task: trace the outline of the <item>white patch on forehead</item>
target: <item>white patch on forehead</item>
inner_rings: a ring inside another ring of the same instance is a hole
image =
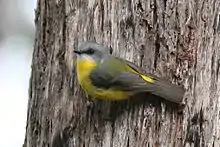
[[[99,62],[102,63],[104,62],[104,59],[103,59]]]

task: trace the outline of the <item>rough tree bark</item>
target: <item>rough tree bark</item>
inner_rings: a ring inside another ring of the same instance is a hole
[[[125,1],[89,0],[85,1],[77,0],[38,0],[36,12],[36,40],[34,48],[32,67],[32,72],[30,83],[26,134],[24,147],[64,146],[75,147],[81,146],[102,147],[132,147],[159,146],[164,147],[171,146],[175,147],[184,146],[220,146],[220,104],[219,100],[220,92],[219,74],[220,36],[220,1],[216,0],[177,0],[147,0],[129,0]],[[143,96],[146,101],[136,102],[134,97],[131,101],[115,103],[99,101],[95,101],[94,105],[88,105],[88,100],[80,89],[76,81],[73,50],[78,41],[83,40],[95,41],[112,47],[114,55],[127,59],[160,77],[167,78],[175,83],[183,84],[187,90],[185,96],[185,107],[181,113],[168,104],[161,102],[150,102],[145,99],[154,96],[148,95]],[[110,116],[110,120],[105,119],[106,114]]]

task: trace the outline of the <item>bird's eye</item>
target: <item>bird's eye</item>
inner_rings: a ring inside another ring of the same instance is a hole
[[[94,49],[90,48],[85,52],[88,54],[94,54],[95,50],[94,52]]]

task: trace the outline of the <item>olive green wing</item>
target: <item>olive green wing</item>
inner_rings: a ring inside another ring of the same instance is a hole
[[[103,61],[102,62],[98,67],[91,72],[90,77],[92,84],[98,88],[107,89],[112,88],[110,89],[115,89],[124,91],[128,91],[136,93],[145,92],[149,92],[173,102],[180,103],[182,99],[184,93],[183,89],[171,83],[163,81],[156,77],[151,75],[145,75],[150,77],[154,79],[154,82],[148,82],[143,79],[139,74],[135,74],[135,73],[131,71],[134,70],[137,72],[141,72],[140,71],[139,67],[128,61],[117,58],[111,56]]]
[[[140,87],[144,85],[146,85],[146,83],[139,75],[132,73],[132,71],[129,66],[125,64],[120,60],[116,59],[118,58],[111,57],[102,61],[100,65],[91,72],[90,77],[92,84],[98,88],[107,89],[111,88],[114,89],[126,91],[135,91],[134,87]]]

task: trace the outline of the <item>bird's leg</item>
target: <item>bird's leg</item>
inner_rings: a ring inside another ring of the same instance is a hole
[[[95,103],[94,98],[93,98],[89,95],[86,94],[87,101],[86,104],[87,108],[94,108]]]

